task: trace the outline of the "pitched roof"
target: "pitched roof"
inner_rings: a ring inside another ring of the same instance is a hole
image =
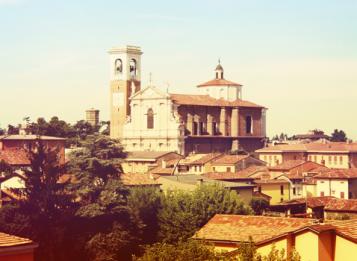
[[[310,219],[295,218],[277,217],[255,216],[229,215],[217,214],[193,236],[195,237],[193,238],[217,241],[242,242],[248,242],[251,236],[256,243],[267,240],[304,227],[313,224],[314,220]]]
[[[36,245],[32,240],[29,239],[16,236],[0,232],[0,249],[3,248],[17,246],[33,245],[33,247],[37,247],[37,243]]]
[[[285,144],[272,146],[260,149],[255,152],[261,153],[268,152],[294,152],[298,151],[303,152],[327,152],[325,153],[332,152],[342,153],[353,152],[357,152],[357,143],[337,142],[332,142],[328,143],[317,143],[295,144]]]
[[[67,140],[65,138],[49,136],[37,135],[28,134],[24,135],[16,134],[18,135],[4,135],[0,136],[0,140],[47,140],[45,141],[52,140],[63,141]]]
[[[153,176],[145,174],[135,173],[130,173],[124,174],[124,173],[120,175],[120,178],[123,184],[127,186],[159,186],[160,184],[155,180]]]
[[[235,164],[244,159],[248,158],[250,156],[246,155],[230,155],[226,154],[213,160],[212,163],[213,164]]]
[[[238,99],[234,101],[230,101],[222,99],[216,99],[208,95],[204,95],[174,94],[170,94],[171,100],[175,103],[181,105],[187,105],[208,106],[214,106],[233,107],[237,107],[264,108],[264,107],[251,102]]]
[[[174,171],[174,167],[162,168],[161,166],[157,166],[159,167],[156,167],[150,170],[149,172],[153,174],[162,175],[172,175]]]
[[[235,86],[239,87],[242,86],[241,84],[230,81],[223,79],[214,79],[207,82],[197,85],[197,87],[201,87],[214,86]]]
[[[285,184],[289,183],[289,181],[280,179],[263,179],[259,180],[255,180],[254,182],[257,184]]]
[[[2,160],[11,165],[17,165],[24,166],[29,165],[31,164],[28,154],[25,150],[21,149],[11,149],[7,150],[0,150],[0,161]]]
[[[357,214],[357,199],[346,199],[334,198],[327,202],[324,209],[327,211],[346,212],[356,212]]]
[[[350,220],[325,220],[325,223],[328,224],[332,225],[336,228],[337,232],[343,235],[344,236],[346,236],[353,240],[357,243],[357,219],[352,219]]]
[[[242,175],[238,172],[234,173],[235,172],[209,172],[201,175],[205,177],[206,178],[216,180],[232,180],[247,179],[251,179],[253,180],[254,178],[248,176],[250,175]]]
[[[357,168],[352,168],[354,169],[329,169],[321,170],[318,174],[314,176],[314,179],[357,179]]]
[[[204,164],[213,160],[217,158],[223,154],[219,153],[210,153],[208,154],[207,154],[198,159],[195,160],[190,163],[192,164]]]
[[[289,161],[285,161],[278,165],[269,167],[269,170],[278,171],[276,170],[280,171],[289,170],[296,167],[301,165],[305,163],[307,161],[303,160],[287,160]]]
[[[129,161],[155,161],[159,158],[165,155],[174,152],[167,152],[169,151],[164,152],[160,151],[132,151],[134,152],[129,152],[126,159],[124,160]]]
[[[278,204],[279,205],[288,205],[303,204],[307,204],[307,205],[309,208],[322,207],[328,204],[331,200],[336,199],[335,197],[331,196],[323,196],[321,197],[314,197],[302,198],[298,198],[286,201],[284,201]]]

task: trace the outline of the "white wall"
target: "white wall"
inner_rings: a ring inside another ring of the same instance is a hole
[[[341,179],[336,180],[330,179],[318,179],[316,185],[316,191],[317,195],[315,196],[321,196],[321,192],[324,192],[324,196],[333,196],[339,198],[341,198],[341,192],[345,193],[344,194],[344,198],[347,199],[348,197],[348,181],[346,178],[345,180]]]

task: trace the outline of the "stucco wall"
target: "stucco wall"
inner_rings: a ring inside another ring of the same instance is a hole
[[[355,260],[357,251],[357,244],[348,240],[337,235],[336,237],[335,256],[335,261],[350,261]]]
[[[318,240],[319,240],[317,235],[311,232],[306,232],[299,235],[296,235],[295,240],[295,248],[301,257],[301,260],[306,261],[319,261],[318,256],[319,258],[318,251]]]

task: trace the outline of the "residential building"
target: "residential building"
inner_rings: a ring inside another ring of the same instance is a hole
[[[153,175],[148,174],[134,173],[124,173],[120,175],[120,178],[123,184],[124,185],[128,187],[152,187],[160,189],[160,185],[162,185],[156,181]]]
[[[176,173],[183,174],[195,174],[200,175],[209,172],[210,168],[209,162],[223,155],[222,153],[209,153],[205,154],[191,154],[187,156],[178,162],[177,171]]]
[[[141,58],[142,52],[140,47],[130,46],[119,48],[112,48],[109,52],[110,56],[111,124],[111,137],[121,139],[122,143],[127,151],[173,151],[186,156],[192,152],[199,153],[222,152],[241,149],[249,152],[263,147],[266,135],[265,118],[267,108],[242,99],[242,85],[225,79],[223,67],[219,64],[215,70],[213,80],[197,85],[198,94],[176,94],[161,91],[152,85],[141,89]]]
[[[231,172],[233,173],[249,167],[254,165],[255,166],[265,166],[265,162],[264,162],[249,155],[236,155],[224,154],[212,160],[206,164],[207,168],[207,172]]]
[[[328,143],[317,143],[295,144],[289,144],[272,146],[257,150],[260,160],[266,161],[269,166],[273,166],[281,164],[283,162],[291,160],[299,160],[312,161],[330,168],[350,168],[357,167],[357,143],[345,142],[332,142]]]
[[[38,244],[29,239],[16,236],[0,232],[0,260],[7,261],[34,261],[34,251],[38,246]]]
[[[226,189],[232,190],[236,192],[247,205],[251,201],[253,192],[255,185],[249,184],[242,182],[230,182],[210,179],[205,177],[194,174],[185,174],[183,175],[173,175],[167,176],[161,175],[156,179],[161,185],[162,191],[173,190],[178,190],[191,191],[195,190],[199,186],[205,184],[209,185],[217,184],[222,186]]]
[[[259,180],[255,180],[254,183],[256,184],[258,192],[263,193],[271,197],[270,204],[272,205],[277,204],[283,201],[291,199],[290,198],[290,184],[288,181],[280,179],[263,179]]]
[[[316,192],[317,196],[333,196],[338,198],[347,199],[357,199],[357,169],[332,169],[330,170],[321,170],[319,174],[318,174],[313,177],[316,182]]]
[[[12,165],[19,166],[27,166],[30,164],[27,153],[35,148],[36,145],[40,143],[46,148],[51,150],[55,150],[58,154],[59,162],[64,165],[65,161],[65,143],[66,139],[62,138],[47,136],[42,136],[26,134],[19,135],[6,135],[0,136],[0,161],[1,159]]]
[[[123,169],[124,173],[149,173],[153,169],[159,166],[159,167],[166,168],[168,162],[174,160],[179,160],[184,157],[174,152],[152,151],[136,151],[134,152],[129,152],[127,156],[121,164]]]
[[[294,248],[301,255],[301,260],[322,261],[352,261],[355,257],[350,253],[355,253],[357,246],[357,220],[335,221],[330,221],[320,224],[315,220],[311,219],[278,217],[254,216],[228,215],[217,214],[192,237],[197,240],[203,240],[214,247],[216,251],[227,251],[226,255],[233,257],[238,254],[239,246],[242,242],[249,242],[251,236],[258,253],[262,255],[268,255],[274,245],[277,250],[285,249],[285,254],[290,254]]]

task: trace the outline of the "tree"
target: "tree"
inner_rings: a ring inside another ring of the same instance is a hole
[[[7,134],[10,135],[14,135],[19,134],[19,127],[16,127],[12,125],[8,125]]]
[[[145,254],[141,257],[134,257],[133,261],[183,261],[190,260],[195,261],[208,260],[221,260],[218,254],[214,252],[213,248],[203,244],[201,242],[193,240],[186,241],[180,241],[176,244],[158,243],[151,246],[147,246],[145,249]]]
[[[85,142],[83,149],[75,152],[72,156],[70,163],[70,170],[75,176],[77,181],[72,186],[80,202],[80,207],[75,215],[80,219],[78,231],[86,231],[86,233],[79,234],[80,241],[83,242],[83,247],[80,251],[85,253],[90,260],[102,261],[107,260],[127,260],[137,250],[141,232],[141,223],[137,216],[132,214],[128,205],[128,189],[124,187],[119,178],[121,172],[120,163],[122,159],[126,156],[118,142],[102,136],[92,136],[89,140]]]
[[[216,184],[214,185],[202,185],[192,192],[174,191],[169,191],[162,200],[162,207],[158,214],[159,225],[160,227],[159,234],[159,238],[165,242],[171,243],[176,242],[181,238],[186,239],[192,236],[195,231],[196,231],[209,221],[216,213],[225,214],[251,214],[252,212],[249,206],[244,205],[237,193],[234,191],[225,190],[221,185]]]
[[[345,142],[347,141],[347,137],[345,132],[342,130],[335,129],[333,133],[331,135],[331,141],[336,142]]]
[[[0,225],[3,230],[10,233],[30,238],[41,245],[36,252],[36,260],[44,260],[48,261],[55,260],[67,260],[64,256],[63,246],[67,242],[63,239],[66,232],[66,224],[73,214],[75,209],[75,205],[73,196],[66,188],[66,183],[60,183],[60,178],[64,172],[64,166],[60,165],[57,151],[45,148],[38,139],[35,149],[27,152],[31,163],[30,168],[25,170],[25,188],[20,190],[12,190],[19,196],[20,200],[14,205],[1,210],[0,219]]]
[[[269,203],[266,199],[260,198],[252,198],[251,202],[250,203],[251,208],[254,210],[255,215],[262,215],[264,210],[265,210],[269,207]]]
[[[4,135],[5,134],[5,130],[1,128],[0,129],[0,135]]]

